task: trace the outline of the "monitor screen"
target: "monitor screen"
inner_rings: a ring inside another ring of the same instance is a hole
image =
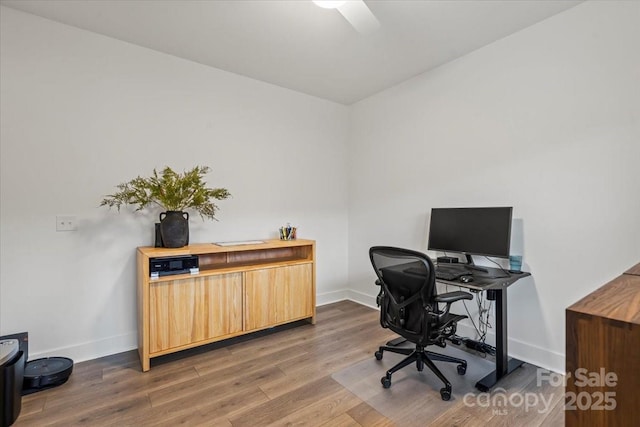
[[[512,207],[474,207],[470,208],[433,208],[431,214],[428,243],[428,249],[445,252],[449,251],[473,255],[481,255],[508,258],[510,249],[510,241],[512,214]]]

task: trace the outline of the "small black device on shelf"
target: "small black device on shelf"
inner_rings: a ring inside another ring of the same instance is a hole
[[[197,255],[183,255],[185,256],[161,257],[149,258],[149,271],[151,277],[156,277],[181,274],[187,274],[199,270],[199,259]]]

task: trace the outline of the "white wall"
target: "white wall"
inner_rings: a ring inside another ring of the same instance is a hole
[[[376,293],[366,251],[376,243],[426,249],[426,222],[430,208],[443,206],[512,205],[523,224],[525,265],[534,275],[509,289],[511,353],[522,358],[561,371],[564,363],[564,308],[640,260],[640,115],[639,2],[588,2],[348,108],[1,7],[0,44],[0,334],[29,330],[32,358],[46,355],[69,356],[79,361],[135,347],[135,294],[134,247],[152,243],[152,230],[158,211],[142,214],[118,213],[97,207],[102,196],[114,190],[114,185],[168,164],[179,170],[203,163],[213,168],[208,184],[229,187],[235,198],[220,202],[219,222],[190,221],[193,242],[275,237],[275,229],[287,220],[299,226],[301,236],[318,240],[318,301],[322,303],[346,296],[371,304]],[[75,214],[78,218],[78,232],[55,233],[55,214]]]
[[[522,220],[525,270],[532,271],[532,278],[522,280],[509,289],[509,333],[511,354],[557,371],[564,371],[564,309],[637,262],[640,257],[640,2],[588,2],[352,106],[349,175],[349,280],[353,298],[371,304],[377,291],[366,251],[375,244],[397,245],[426,251],[426,222],[431,208],[463,206],[514,206],[514,217]]]
[[[79,361],[136,347],[134,248],[152,244],[152,232],[159,210],[143,214],[111,211],[97,206],[103,196],[115,190],[115,185],[169,164],[179,171],[199,164],[212,166],[208,185],[228,187],[234,198],[220,202],[219,222],[203,222],[196,216],[190,221],[192,243],[277,237],[276,229],[288,221],[299,227],[299,237],[317,239],[317,286],[319,303],[343,297],[347,274],[347,204],[346,169],[347,107],[204,66],[3,7],[1,11],[0,81],[1,95],[0,334],[29,331],[31,358],[48,355],[67,356]],[[55,232],[56,214],[73,214],[79,219],[77,232]]]

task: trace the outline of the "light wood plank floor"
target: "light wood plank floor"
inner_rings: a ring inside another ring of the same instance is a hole
[[[142,374],[136,351],[131,351],[77,364],[69,381],[60,387],[25,396],[21,414],[14,426],[73,425],[174,425],[249,426],[282,425],[337,426],[394,426],[393,421],[385,417],[333,379],[332,374],[370,357],[380,344],[395,337],[393,333],[380,327],[376,310],[348,301],[318,307],[317,325],[302,323],[276,331],[232,340],[224,345],[216,344],[153,360],[151,371]],[[444,426],[484,426],[491,425],[562,426],[564,421],[563,402],[560,398],[551,412],[544,414],[533,412],[519,415],[511,411],[508,418],[492,412],[492,408],[468,407],[460,400],[451,402],[451,408],[430,424]],[[530,376],[516,378],[523,391],[533,382]],[[426,421],[415,425],[431,425]]]

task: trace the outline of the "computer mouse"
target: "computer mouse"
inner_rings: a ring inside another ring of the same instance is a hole
[[[467,276],[464,276],[460,277],[460,281],[463,283],[468,283],[473,281],[473,276],[469,276],[471,275]]]

